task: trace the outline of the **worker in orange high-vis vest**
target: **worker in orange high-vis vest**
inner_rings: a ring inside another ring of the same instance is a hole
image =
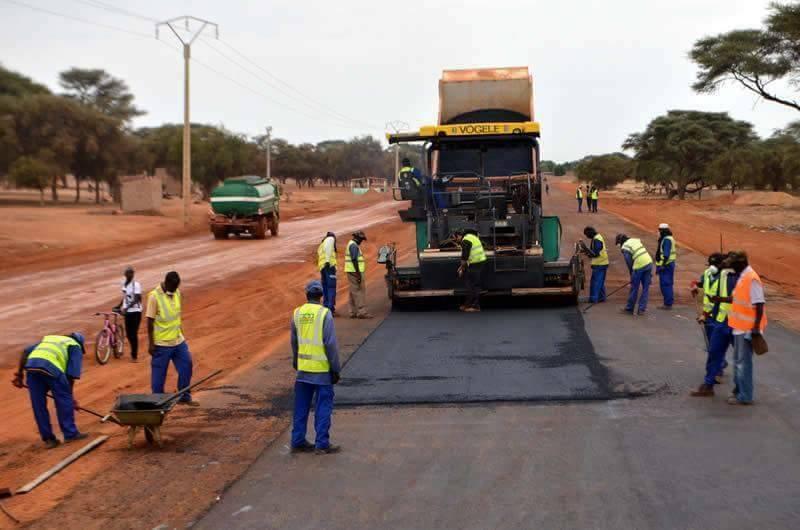
[[[734,405],[745,405],[752,404],[754,398],[753,371],[753,336],[764,334],[767,324],[767,319],[763,284],[758,274],[749,264],[747,254],[742,251],[731,252],[729,259],[731,268],[740,276],[730,298],[723,301],[731,303],[728,315],[728,324],[732,331],[734,342],[734,389],[727,403]]]

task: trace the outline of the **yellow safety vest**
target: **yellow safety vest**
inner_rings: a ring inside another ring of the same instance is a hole
[[[661,246],[660,259],[657,263],[658,266],[664,266],[676,261],[677,255],[677,247],[673,236],[666,236],[660,243]],[[667,240],[671,241],[670,255],[666,257],[663,254],[663,242]]]
[[[325,373],[330,371],[330,365],[326,355],[323,337],[323,331],[324,321],[329,310],[322,305],[307,303],[295,309],[293,317],[298,343],[298,360],[297,367],[299,371],[314,373]]]
[[[582,199],[583,197],[583,192],[581,188],[577,188],[576,191],[576,198],[578,199]]]
[[[653,263],[653,261],[640,239],[636,238],[629,238],[622,246],[622,250],[628,251],[632,255],[633,269],[635,270],[639,270]]]
[[[346,250],[345,263],[345,272],[350,272],[354,273],[357,272],[365,273],[365,262],[363,254],[360,248],[356,242],[351,239],[348,243]],[[353,261],[351,257],[351,248],[352,244],[356,246],[358,250],[358,272],[356,269],[354,265]]]
[[[168,343],[176,341],[182,335],[181,304],[181,295],[178,289],[171,298],[165,294],[160,286],[150,292],[150,296],[154,296],[158,305],[158,311],[154,323],[154,341],[157,346],[160,343]]]
[[[71,346],[81,346],[75,339],[67,336],[49,335],[43,338],[33,351],[29,354],[28,359],[32,359],[36,358],[45,360],[57,368],[64,373],[66,372],[69,356],[68,349]]]
[[[716,279],[712,279],[712,275],[708,269],[705,269],[703,276],[703,289],[704,293],[703,302],[703,309],[705,313],[711,313],[714,305],[710,300],[710,295],[718,291],[720,279],[719,275]]]
[[[320,244],[317,251],[318,261],[318,268],[321,272],[327,262],[333,267],[337,267],[337,258],[335,250],[335,244],[331,246],[331,250],[330,254],[326,253],[325,249],[325,245],[328,238],[327,236]]]
[[[597,257],[592,257],[591,262],[591,266],[604,266],[609,265],[609,259],[606,246],[605,241],[602,235],[596,234],[592,240],[598,240],[603,244],[602,249]]]
[[[419,179],[413,175],[414,167],[405,166],[400,169],[399,175],[402,176],[407,173],[413,181],[417,187],[421,187],[421,183]]]
[[[471,243],[470,253],[468,259],[468,264],[476,264],[485,262],[487,259],[482,243],[478,237],[472,234],[467,234],[462,238]]]
[[[727,278],[729,274],[733,273],[733,270],[729,269],[723,269],[720,274],[718,281],[718,296],[722,298],[726,298],[731,295],[728,291],[728,285]],[[717,322],[721,323],[725,321],[732,304],[730,303],[720,303],[718,313],[716,317]]]
[[[597,200],[599,196],[599,193],[597,189],[594,189],[591,193],[591,197],[593,200]]]

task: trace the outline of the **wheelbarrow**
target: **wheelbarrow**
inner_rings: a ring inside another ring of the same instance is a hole
[[[143,430],[148,443],[163,447],[160,428],[165,418],[175,405],[180,397],[194,388],[219,374],[223,370],[219,370],[193,384],[173,394],[127,394],[119,395],[112,410],[102,421],[111,420],[123,426],[128,427],[128,447],[132,448],[135,437],[139,430]]]

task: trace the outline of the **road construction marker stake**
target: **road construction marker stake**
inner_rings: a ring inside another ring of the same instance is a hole
[[[59,472],[78,459],[106,441],[110,437],[107,435],[103,435],[88,444],[57,464],[46,472],[41,474],[32,481],[20,488],[15,492],[17,495],[27,493]]]

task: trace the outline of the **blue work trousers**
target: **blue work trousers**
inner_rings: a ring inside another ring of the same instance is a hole
[[[741,334],[739,335],[733,335],[734,345],[734,362],[733,375],[736,394],[736,398],[741,402],[749,403],[753,401],[754,397],[753,370],[753,357],[752,340],[747,335]]]
[[[335,313],[336,295],[337,280],[336,269],[335,267],[327,267],[320,270],[321,278],[321,282],[323,289],[323,306]]]
[[[590,286],[589,303],[598,303],[606,300],[605,280],[608,267],[607,265],[593,265],[591,268],[592,272],[590,280]]]
[[[55,399],[55,404],[58,423],[65,440],[73,439],[80,434],[75,424],[74,413],[74,402],[71,388],[67,376],[63,373],[56,377],[30,370],[27,374],[27,383],[35,419],[41,438],[44,442],[57,439],[52,430],[49,414],[47,392],[50,391]]]
[[[193,365],[191,354],[186,341],[176,346],[156,346],[154,355],[151,360],[151,389],[153,393],[164,393],[165,382],[170,361],[173,363],[178,373],[178,390],[190,386],[192,377]],[[191,393],[186,393],[181,396],[180,401],[191,401]]]
[[[306,439],[308,417],[315,394],[316,398],[314,417],[314,424],[316,436],[315,444],[316,448],[324,449],[330,446],[329,433],[333,408],[334,392],[333,385],[318,385],[304,382],[296,381],[295,386],[295,397],[291,446],[296,447],[303,446]]]
[[[675,267],[676,261],[662,267],[660,267],[659,280],[660,289],[663,297],[663,302],[664,306],[671,307],[674,302],[674,279]]]
[[[630,290],[628,300],[625,309],[632,313],[638,301],[638,312],[643,313],[646,311],[649,297],[649,290],[652,278],[652,264],[632,272],[631,277]],[[639,291],[641,287],[641,294],[639,297]]]
[[[578,211],[579,213],[583,211],[582,210],[583,199],[577,199],[578,208],[577,212]]]
[[[720,374],[724,367],[726,351],[732,342],[732,333],[726,321],[721,323],[715,321],[711,324],[705,324],[711,328],[706,368],[706,373],[703,384],[712,385],[716,384],[716,376]]]

